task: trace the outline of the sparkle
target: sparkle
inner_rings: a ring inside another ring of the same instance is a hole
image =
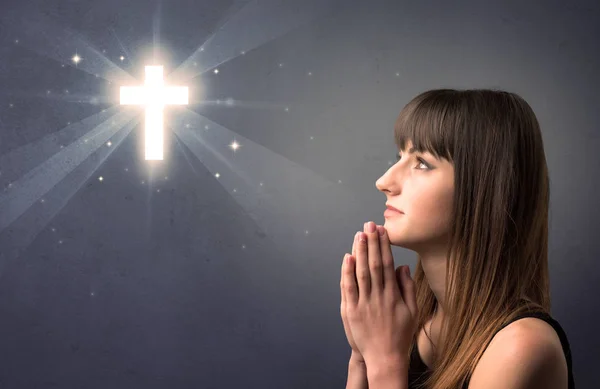
[[[186,125],[186,128],[190,128],[190,124],[188,122]]]
[[[165,176],[165,180],[168,180],[168,176]]]
[[[58,243],[61,244],[64,242],[61,240],[59,240]]]
[[[18,38],[17,40],[16,38],[15,43],[18,44],[19,42]]]
[[[242,249],[245,249],[247,247],[244,245],[242,245]]]
[[[82,59],[77,53],[72,57],[72,61],[77,65]]]
[[[44,203],[45,201],[45,199],[41,199],[41,203]]]
[[[217,173],[216,172],[215,177],[219,178],[221,176],[219,175],[221,174]]]
[[[261,181],[260,186],[263,186],[263,183]]]
[[[98,179],[100,179],[98,180],[102,182],[103,181],[103,177],[101,175]]]
[[[90,295],[93,296],[95,295],[94,292],[91,292]]]
[[[234,140],[232,144],[229,146],[235,151],[241,146]]]
[[[123,61],[124,61],[125,57],[124,56],[120,56],[120,60]]]
[[[312,74],[312,72],[308,72],[308,75],[311,76]]]
[[[312,136],[309,138],[312,140],[315,138]]]
[[[107,145],[109,148],[112,144],[112,142],[110,141],[109,142],[108,140]]]
[[[11,102],[9,105],[10,108],[13,108],[14,106]]]
[[[245,55],[245,51],[241,51],[241,54],[244,55]]]
[[[157,189],[157,192],[160,193],[160,189]]]
[[[338,184],[339,182],[341,185],[342,181],[343,180],[338,180]]]
[[[50,230],[53,232],[57,231],[56,230],[54,227]]]
[[[204,48],[202,47],[201,46],[200,51],[204,51]]]
[[[142,179],[141,184],[145,184],[145,180],[144,182]]]
[[[280,63],[279,66],[280,68],[283,67],[283,63]]]
[[[399,76],[400,74],[401,73],[396,73],[396,76]]]
[[[127,172],[128,172],[128,168],[123,169]]]
[[[49,94],[52,92],[49,90],[48,89],[46,93]]]
[[[63,64],[60,66],[64,68],[66,66]]]
[[[205,125],[205,129],[208,130],[209,128],[209,126],[207,125]]]
[[[287,108],[286,106],[285,111],[288,112],[289,110],[288,106]]]
[[[234,188],[233,191],[234,193],[238,191]]]
[[[219,72],[218,68],[217,70],[216,68],[214,71],[215,74],[218,74]]]

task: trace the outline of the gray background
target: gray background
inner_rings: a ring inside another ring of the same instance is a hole
[[[234,98],[248,105],[192,104],[191,109],[263,148],[335,184],[333,201],[303,203],[292,198],[278,199],[300,215],[311,207],[320,217],[271,219],[272,225],[307,232],[300,238],[282,241],[265,232],[192,152],[166,133],[166,161],[151,172],[140,151],[144,125],[138,124],[83,185],[44,222],[36,222],[47,205],[62,196],[48,192],[48,203],[37,202],[0,234],[0,388],[226,388],[243,387],[288,388],[344,388],[350,352],[339,315],[339,281],[342,256],[351,249],[352,236],[369,219],[383,225],[384,196],[374,185],[394,159],[393,124],[401,108],[418,93],[431,88],[500,88],[521,94],[532,106],[541,124],[551,182],[549,257],[553,316],[561,323],[571,342],[575,377],[578,388],[597,388],[599,295],[598,194],[599,57],[600,15],[593,1],[480,2],[408,1],[338,1],[328,12],[219,65],[220,74],[207,73],[202,79],[207,100]],[[177,67],[244,6],[256,5],[223,1],[20,1],[2,1],[0,33],[0,157],[112,106],[115,85],[27,48],[26,32],[34,28],[29,18],[34,11],[54,25],[77,32],[118,66],[137,77],[144,47],[157,43],[169,49],[171,63]],[[245,22],[259,30],[271,19],[303,2],[262,2],[266,16]],[[10,192],[11,173],[28,164],[29,158],[0,165],[0,191]],[[415,265],[415,253],[394,246],[395,264]],[[69,100],[69,95],[96,96],[95,102]],[[336,203],[336,195],[350,194],[359,201]],[[327,191],[303,186],[297,190],[312,190],[326,199]]]

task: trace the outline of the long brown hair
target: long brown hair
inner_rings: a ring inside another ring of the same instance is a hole
[[[424,388],[437,389],[460,388],[470,378],[477,363],[496,331],[504,324],[523,312],[542,311],[550,314],[548,255],[549,178],[539,123],[531,107],[517,94],[499,90],[481,89],[462,90],[439,89],[422,92],[404,107],[395,123],[395,138],[397,146],[404,150],[409,139],[418,151],[425,151],[454,164],[454,204],[448,244],[444,318],[432,374],[424,383]],[[437,301],[427,282],[420,259],[417,255],[416,269],[413,276],[416,286],[417,303],[419,308],[418,329],[411,346],[412,353],[419,332],[434,311]]]

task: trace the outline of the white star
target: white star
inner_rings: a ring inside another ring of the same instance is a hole
[[[98,179],[100,179],[98,180],[102,182],[103,181],[103,177],[101,175]]]
[[[215,74],[218,74],[219,72],[218,68],[217,70],[216,68],[214,71]]]
[[[122,61],[126,58],[123,56],[121,56],[120,59]]]
[[[111,141],[108,141],[107,144],[108,148],[109,147],[112,145]]]
[[[77,53],[72,57],[72,61],[77,65],[82,59]]]
[[[238,149],[241,146],[234,140],[232,144],[230,146],[234,151]]]
[[[219,175],[221,174],[217,173],[214,175],[218,178],[221,176]]]

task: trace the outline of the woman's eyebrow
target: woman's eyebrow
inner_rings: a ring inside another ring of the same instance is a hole
[[[440,161],[440,158],[436,157],[434,154],[427,151],[426,150],[422,151],[418,151],[415,146],[413,146],[407,151],[409,154],[413,154],[416,152],[429,155],[434,159],[437,161]],[[401,149],[400,151],[402,151]]]

